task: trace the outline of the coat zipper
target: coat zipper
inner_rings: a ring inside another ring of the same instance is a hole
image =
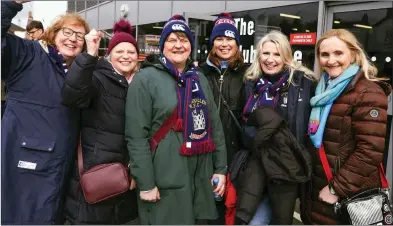
[[[221,75],[221,71],[219,71],[220,75],[219,82],[219,92],[222,93],[222,88],[224,80],[224,76],[226,72],[228,69],[227,67],[226,69]],[[218,108],[218,112],[220,112],[221,102],[221,98],[219,98]]]

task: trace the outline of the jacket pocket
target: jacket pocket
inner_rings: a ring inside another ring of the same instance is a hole
[[[54,166],[60,162],[60,160],[55,160],[53,154],[56,142],[54,140],[42,138],[36,138],[23,136],[20,142],[21,150],[19,158],[17,167],[21,169],[39,171],[46,171]]]

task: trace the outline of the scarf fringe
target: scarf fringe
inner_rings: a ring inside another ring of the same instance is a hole
[[[179,132],[183,130],[183,120],[182,118],[178,118],[175,124],[173,129],[175,130],[173,131]]]
[[[186,156],[200,155],[216,151],[216,147],[212,139],[207,139],[209,140],[198,142],[192,142],[192,146],[191,148],[187,148],[185,142],[180,148],[180,154]]]

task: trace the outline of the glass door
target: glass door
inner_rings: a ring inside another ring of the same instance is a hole
[[[361,3],[333,6],[328,8],[327,13],[327,29],[346,29],[353,32],[367,53],[370,59],[378,68],[378,76],[390,78],[389,83],[392,84],[392,79],[393,73],[392,69],[393,51],[393,2],[373,2],[371,3]],[[392,151],[391,137],[392,125],[392,93],[388,98],[389,102],[388,117],[387,133],[384,157],[384,165],[387,166],[387,175],[391,181],[392,175],[392,164],[387,164],[388,159],[391,159]]]
[[[203,14],[189,13],[185,11],[184,15],[195,37],[194,50],[192,54],[192,59],[196,64],[200,64],[206,60],[209,50],[209,38],[214,25],[214,21],[216,17]]]

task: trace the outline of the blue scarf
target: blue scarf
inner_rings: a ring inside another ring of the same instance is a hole
[[[353,64],[336,78],[332,80],[331,79],[327,85],[328,75],[325,71],[323,74],[316,89],[315,96],[311,98],[310,103],[312,109],[310,117],[309,124],[308,132],[310,135],[311,140],[316,148],[320,148],[321,147],[324,130],[329,113],[334,101],[337,99],[357,72],[359,69],[359,65]]]
[[[253,95],[250,95],[246,104],[243,111],[243,120],[247,122],[248,116],[256,109],[260,106],[276,107],[280,96],[278,91],[287,85],[290,73],[289,70],[286,70],[278,81],[273,84],[263,76],[259,79],[254,88]]]
[[[184,140],[184,144],[180,148],[180,154],[186,156],[199,155],[215,151],[215,145],[211,137],[210,120],[208,108],[206,99],[200,83],[200,79],[195,68],[193,67],[182,73],[179,72],[166,57],[162,55],[160,58],[162,63],[170,72],[170,73],[177,83],[178,117],[174,130],[177,131],[182,131]]]

